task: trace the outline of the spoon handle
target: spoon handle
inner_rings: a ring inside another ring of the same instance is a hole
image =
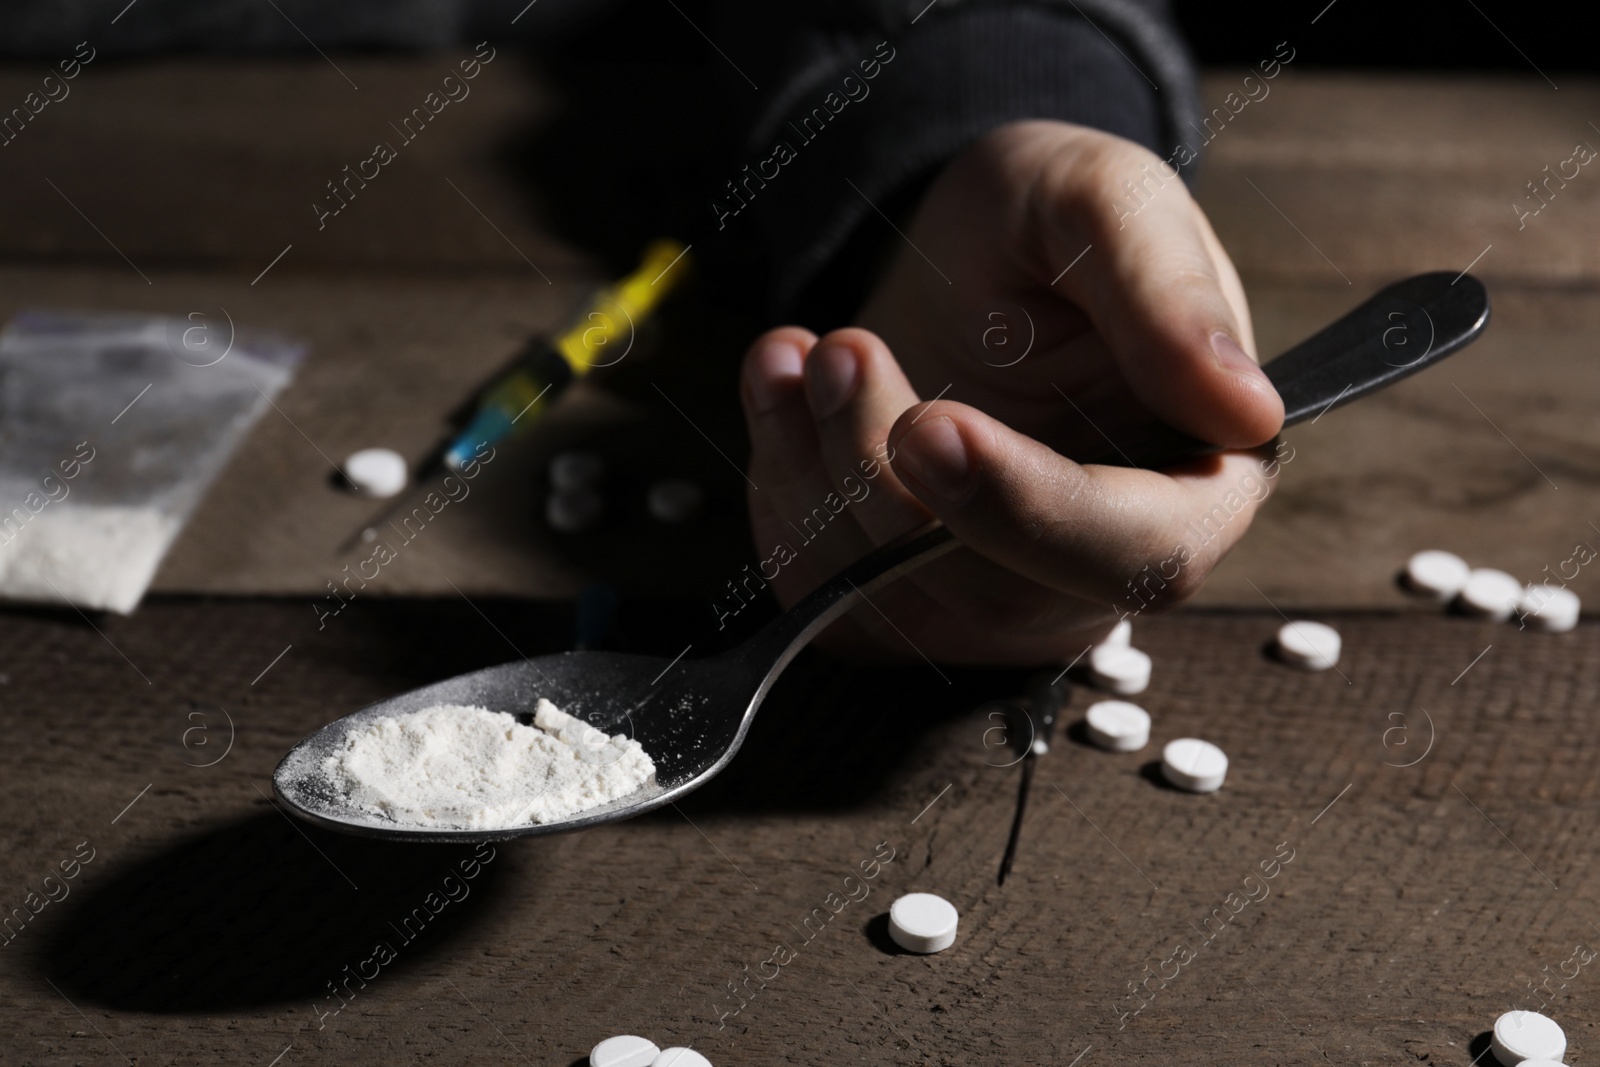
[[[800,600],[784,614],[728,654],[766,672],[757,699],[761,699],[772,682],[802,648],[821,631],[865,598],[870,604],[871,595],[903,575],[960,546],[949,529],[936,520],[903,535],[860,558]]]
[[[1470,275],[1431,271],[1395,283],[1261,367],[1284,401],[1284,428],[1321,417],[1322,413],[1388,386],[1435,363],[1475,340],[1486,326],[1491,310],[1484,285]],[[1082,463],[1155,469],[1219,449],[1162,424],[1154,424],[1136,440],[1108,443],[1105,451],[1076,460]]]
[[[1263,369],[1285,402],[1285,426],[1306,421],[1410,375],[1455,352],[1478,337],[1489,319],[1489,302],[1482,284],[1468,275],[1434,271],[1389,286],[1347,314],[1265,365]],[[855,561],[728,655],[765,674],[756,701],[805,644],[857,603],[912,570],[958,547],[952,533],[940,523],[934,522],[910,532]],[[1217,450],[1209,444],[1159,424],[1140,441],[1111,446],[1110,454],[1079,462],[1154,469]]]

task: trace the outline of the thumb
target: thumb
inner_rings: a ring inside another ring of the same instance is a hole
[[[906,411],[889,431],[890,461],[897,477],[973,552],[1037,583],[1089,602],[1111,606],[1127,598],[1129,581],[1148,571],[1158,577],[1154,587],[1145,586],[1152,604],[1171,605],[1189,597],[1246,530],[1257,507],[1268,494],[1277,468],[1249,452],[1234,451],[1208,456],[1169,473],[1096,465],[1080,465],[972,407],[941,399]]]
[[[1046,262],[1066,263],[1090,246],[1092,250],[1080,269],[1064,272],[1054,287],[1087,313],[1138,400],[1154,415],[1177,429],[1224,448],[1244,448],[1264,443],[1280,430],[1285,409],[1273,386],[1247,352],[1247,311],[1232,267],[1179,176],[1153,154],[1132,143],[1105,136],[1075,153],[1071,164],[1052,173],[1042,195],[1031,198],[1032,231],[1042,236]]]

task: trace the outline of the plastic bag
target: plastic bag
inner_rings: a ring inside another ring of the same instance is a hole
[[[196,313],[187,319],[140,315],[24,312],[0,331],[0,598],[129,613],[136,607],[175,537],[243,437],[289,380],[306,350],[302,343],[267,335],[236,334],[230,321],[221,324]]]

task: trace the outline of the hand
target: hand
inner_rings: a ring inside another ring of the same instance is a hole
[[[1105,133],[1057,122],[1031,121],[1002,126],[963,151],[936,179],[915,213],[904,242],[852,327],[821,337],[789,325],[759,337],[744,363],[742,393],[752,444],[750,510],[763,573],[786,606],[861,554],[937,516],[965,546],[882,591],[829,631],[827,644],[849,655],[1020,665],[1071,659],[1120,617],[1185,600],[1244,532],[1276,473],[1278,463],[1248,449],[1270,440],[1282,425],[1283,404],[1255,362],[1246,301],[1235,270],[1187,189],[1148,150]],[[1229,450],[1159,472],[1075,463],[1066,456],[1104,454],[1108,438],[1127,440],[1155,419]],[[1145,184],[1139,200],[1128,196],[1127,181]]]

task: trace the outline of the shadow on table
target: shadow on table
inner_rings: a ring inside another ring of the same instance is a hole
[[[1032,671],[962,669],[945,666],[936,670],[927,663],[890,667],[847,664],[808,649],[786,670],[757,714],[739,754],[724,771],[681,803],[687,810],[734,814],[745,812],[842,813],[870,805],[905,779],[906,767],[918,763],[917,753],[930,745],[969,745],[972,758],[997,763],[996,738],[985,734],[994,724],[973,711],[993,698],[1019,696]],[[971,718],[971,733],[951,738],[949,723]],[[644,818],[681,821],[681,815],[668,806]]]
[[[869,919],[862,928],[862,932],[872,946],[882,954],[889,956],[912,955],[894,941],[890,932],[889,916],[887,912],[881,912]]]
[[[334,1012],[398,970],[412,970],[493,914],[506,855],[502,846],[401,845],[332,834],[310,826],[290,825],[282,813],[263,811],[179,843],[86,889],[86,897],[52,932],[41,961],[42,973],[73,1001],[147,1012],[223,1011],[297,1000],[313,1004],[318,1012]],[[523,864],[530,853],[527,843],[518,852]]]

